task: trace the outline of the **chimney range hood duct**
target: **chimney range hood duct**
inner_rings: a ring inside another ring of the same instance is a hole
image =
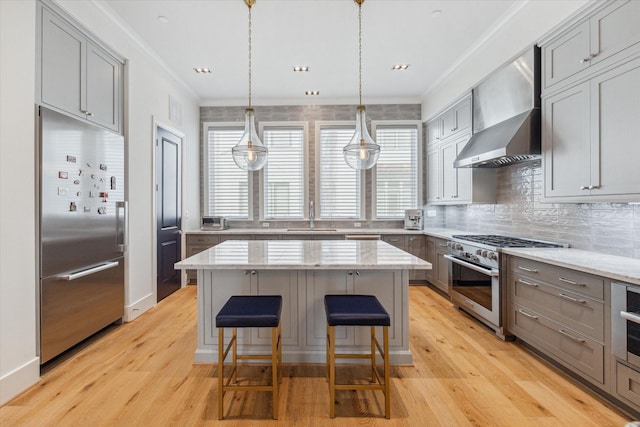
[[[454,167],[477,167],[496,168],[520,162],[539,159],[541,152],[540,134],[541,130],[540,105],[540,49],[534,46],[503,67],[494,72],[473,89],[473,135],[454,161]]]

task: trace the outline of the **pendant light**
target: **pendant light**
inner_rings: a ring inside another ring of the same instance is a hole
[[[343,153],[345,161],[351,168],[358,170],[364,170],[372,168],[377,162],[380,152],[380,147],[371,137],[366,127],[366,122],[365,107],[362,102],[362,27],[361,23],[362,19],[361,7],[364,0],[354,0],[358,7],[359,47],[358,45],[359,55],[359,104],[357,108],[355,132],[349,143],[343,149]]]
[[[260,140],[256,132],[254,112],[251,102],[252,68],[251,56],[252,38],[252,27],[251,10],[256,0],[244,0],[248,8],[248,44],[249,48],[248,63],[249,67],[248,80],[248,106],[245,111],[245,127],[244,132],[240,140],[232,149],[232,153],[234,161],[239,168],[250,171],[256,171],[261,169],[267,164],[268,149]]]

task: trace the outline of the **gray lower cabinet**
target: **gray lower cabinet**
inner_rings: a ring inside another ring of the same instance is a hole
[[[448,296],[449,293],[449,280],[448,261],[444,257],[447,253],[447,247],[446,240],[427,235],[426,240],[426,246],[425,259],[432,264],[432,270],[427,271],[427,281],[441,292]]]
[[[609,356],[606,346],[609,334],[609,323],[606,302],[608,298],[607,286],[609,282],[603,278],[577,271],[517,257],[510,257],[508,261],[508,273],[507,284],[509,300],[507,314],[509,332],[591,383],[608,392],[607,376]]]
[[[616,397],[624,403],[639,411],[640,411],[640,372],[635,369],[624,364],[616,359],[614,368],[615,370],[615,383],[612,391]]]
[[[123,94],[123,63],[96,43],[83,31],[73,25],[56,12],[43,5],[39,5],[40,9],[38,70],[37,95],[41,104],[112,130],[122,134]]]
[[[186,233],[186,257],[189,257],[208,249],[220,243],[220,237],[217,235],[208,234]],[[197,279],[196,270],[186,270],[187,278],[187,283],[195,283]]]
[[[405,237],[407,242],[406,247],[407,247],[406,251],[415,256],[421,259],[426,259],[425,246],[425,241],[426,239],[424,235],[409,235]],[[409,281],[424,281],[426,278],[426,272],[431,270],[409,270]]]

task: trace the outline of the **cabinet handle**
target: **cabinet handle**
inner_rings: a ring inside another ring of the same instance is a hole
[[[360,272],[358,271],[356,271],[356,275],[359,276],[360,274]]]
[[[558,280],[565,283],[577,286],[580,286],[583,287],[587,285],[584,283],[580,283],[561,277],[559,277]]]
[[[252,275],[256,275],[258,273],[254,270],[252,270],[251,273]]]
[[[589,190],[598,189],[600,188],[600,186],[590,185],[588,188]]]
[[[528,286],[533,287],[539,287],[539,285],[534,283],[529,282],[522,279],[518,279],[518,283],[519,282]]]
[[[456,130],[456,128],[451,128],[450,131],[452,132]]]
[[[438,243],[438,246],[442,247],[446,247],[449,246],[445,243],[446,244],[440,243]]]
[[[580,63],[584,63],[588,62],[592,59],[598,55],[596,54],[591,53],[587,58],[582,58],[580,62]]]
[[[585,304],[586,302],[586,300],[578,299],[574,298],[563,293],[560,293],[559,296],[563,298],[576,303]]]
[[[580,186],[580,188],[578,189],[582,190],[586,190],[589,188],[586,186]]]
[[[518,269],[532,273],[538,273],[538,270],[532,269],[526,267],[520,266],[518,266]]]
[[[536,320],[538,320],[539,317],[534,315],[532,315],[526,312],[522,309],[519,309],[518,312],[529,318]]]
[[[348,271],[348,275],[353,275],[353,271]]]
[[[250,272],[246,270],[245,269],[245,273],[244,271],[245,275],[248,275]]]
[[[570,334],[564,330],[563,329],[559,329],[558,332],[563,335],[579,343],[585,343],[585,340],[574,336]]]

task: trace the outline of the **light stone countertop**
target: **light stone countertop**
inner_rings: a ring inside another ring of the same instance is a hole
[[[308,270],[312,269],[323,270],[337,270],[354,269],[371,270],[408,269],[431,269],[430,263],[397,248],[383,241],[377,240],[370,241],[352,240],[268,240],[254,241],[242,240],[229,240],[174,264],[176,269],[251,269],[272,270],[285,269]]]
[[[443,239],[451,239],[453,235],[468,235],[481,234],[476,232],[463,231],[455,229],[447,228],[430,228],[422,230],[423,234],[430,236]]]
[[[504,248],[500,251],[504,253],[551,264],[601,276],[615,280],[633,284],[640,285],[640,259],[611,255],[595,252],[569,248]]]

